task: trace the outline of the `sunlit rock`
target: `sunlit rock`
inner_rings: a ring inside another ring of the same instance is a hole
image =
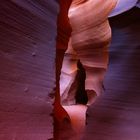
[[[76,72],[76,67],[72,67],[77,64],[77,60],[80,60],[85,70],[86,75],[85,84],[85,89],[87,93],[89,100],[88,104],[92,104],[94,100],[95,95],[99,95],[102,91],[102,83],[104,75],[105,72],[108,64],[108,47],[110,43],[111,37],[111,30],[107,19],[109,14],[115,6],[117,1],[118,0],[109,0],[104,2],[103,4],[101,0],[95,1],[90,1],[73,1],[72,5],[69,11],[69,16],[72,29],[71,43],[69,43],[68,49],[65,58],[64,57],[64,62],[62,70],[62,76],[64,80],[64,74],[67,81],[67,83],[65,83],[65,87],[67,90],[61,90],[61,95],[65,94],[65,96],[70,95],[68,89],[70,89],[70,85],[72,85],[72,80],[74,83],[74,79],[71,74],[73,71]],[[61,82],[62,86],[63,84],[63,80]],[[68,80],[68,76],[70,80]],[[90,95],[93,94],[93,96]]]

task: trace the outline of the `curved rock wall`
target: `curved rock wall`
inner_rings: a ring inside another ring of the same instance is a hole
[[[77,71],[77,62],[80,58],[80,60],[85,67],[86,73],[86,78],[85,87],[88,91],[89,98],[92,98],[91,93],[95,94],[94,95],[93,97],[95,97],[96,93],[98,95],[102,92],[102,88],[104,88],[102,84],[103,77],[107,67],[108,61],[108,45],[110,41],[111,37],[111,31],[107,20],[107,17],[111,17],[122,13],[126,11],[139,4],[138,0],[131,0],[123,1],[125,0],[107,1],[103,3],[101,2],[103,1],[98,1],[78,0],[74,0],[69,11],[69,15],[72,28],[72,36],[69,42],[68,46],[63,63],[61,78],[61,82],[60,86],[61,90],[61,96],[62,104],[69,105],[71,104],[75,104],[75,98],[76,90],[78,90],[77,85],[77,83],[78,79],[76,79]],[[90,105],[94,100],[93,98],[90,102]],[[89,91],[90,88],[93,91]]]
[[[107,19],[109,14],[115,6],[117,1],[118,0],[111,0],[105,1],[103,4],[102,1],[97,0],[99,1],[88,1],[81,3],[77,6],[77,4],[73,3],[70,9],[69,14],[70,21],[72,28],[72,32],[71,41],[69,44],[68,48],[69,48],[66,54],[71,54],[72,58],[67,58],[71,56],[70,55],[65,57],[64,62],[64,63],[69,64],[72,66],[63,65],[62,72],[62,78],[65,82],[66,77],[68,79],[69,83],[68,82],[64,84],[63,85],[63,81],[62,82],[62,90],[64,86],[65,87],[70,88],[70,84],[73,83],[72,80],[74,81],[74,78],[71,78],[77,70],[76,69],[76,64],[78,59],[79,59],[83,66],[85,70],[86,75],[85,84],[85,89],[87,93],[89,100],[88,104],[90,104],[95,100],[93,99],[95,95],[100,95],[102,88],[102,83],[104,75],[105,72],[108,64],[108,45],[110,44],[111,34],[111,30]],[[60,93],[64,96],[63,97],[67,98],[67,94],[71,94],[68,90],[62,91],[65,93]],[[68,69],[70,68],[71,70]]]
[[[84,135],[83,139],[93,139],[95,135],[95,139],[102,138],[100,139],[107,138],[112,139],[113,135],[111,136],[105,128],[109,128],[109,131],[113,132],[114,136],[119,135],[117,139],[129,138],[125,135],[124,137],[118,130],[118,127],[109,123],[110,122],[103,117],[114,118],[113,113],[117,113],[115,109],[108,109],[112,111],[110,114],[109,112],[105,114],[104,107],[100,107],[100,100],[95,104],[97,108],[92,104],[95,100],[96,95],[100,95],[102,89],[104,89],[102,84],[104,77],[105,72],[108,64],[108,45],[110,44],[111,32],[107,19],[109,15],[109,9],[111,13],[113,8],[116,8],[115,5],[117,1],[112,2],[113,5],[109,4],[107,8],[106,6],[108,12],[106,13],[104,8],[107,3],[103,4],[98,7],[95,1],[77,1],[72,4],[70,10],[69,15],[72,28],[72,35],[68,45],[68,48],[65,54],[62,70],[61,77],[61,101],[65,108],[68,112],[70,116],[72,122],[72,126],[76,133],[74,138],[70,136],[70,139],[80,140],[83,134]],[[84,133],[84,126],[85,118],[86,106],[80,104],[86,104],[84,99],[85,89],[89,100],[86,105],[90,105],[89,110],[88,108],[87,126],[85,127],[86,131]],[[86,75],[85,87],[83,86],[84,75],[84,71],[81,76],[82,78],[78,78],[83,68],[80,69],[78,65],[79,59],[83,65],[84,69],[85,69]],[[133,1],[133,5],[129,4],[124,5],[127,7],[122,7],[122,10],[130,6],[131,7],[137,3]],[[138,137],[138,134],[134,137],[134,133],[129,131],[131,139]],[[89,6],[94,9],[96,14],[91,13],[91,9],[88,11]],[[77,89],[79,91],[78,96],[80,98],[80,102],[77,102]],[[104,116],[98,116],[98,109],[99,109],[99,113],[103,112]],[[139,20],[131,21],[126,20],[127,24],[137,21]],[[122,130],[123,134],[126,129],[127,125],[122,126],[125,130]],[[130,124],[137,128],[134,121]],[[119,21],[121,25],[119,18],[114,21],[119,24]],[[106,135],[102,131],[106,131],[109,136],[104,136]],[[114,38],[118,39],[117,32]],[[125,24],[125,20],[123,18],[122,24]],[[117,131],[111,129],[111,127],[117,129]],[[82,90],[79,87],[79,83],[81,84]],[[106,126],[106,121],[108,125],[112,126],[110,127]],[[94,109],[97,113],[94,116]],[[98,117],[103,118],[100,120],[98,120]],[[132,39],[134,39],[136,37],[132,36]],[[108,100],[104,102],[110,103]],[[105,123],[102,124],[102,119]],[[96,123],[101,125],[100,126],[96,125]],[[136,119],[138,117],[132,116]],[[95,117],[95,122],[94,120],[92,117]],[[96,5],[94,8],[91,6]],[[112,28],[116,28],[113,26],[112,24]],[[123,33],[123,30],[119,31]],[[100,129],[96,130],[96,127]],[[92,21],[92,16],[94,17]],[[130,26],[128,30],[132,27]],[[125,45],[127,45],[128,40]],[[123,112],[125,117],[125,112]],[[85,12],[87,13],[85,16]],[[120,84],[116,82],[118,85]],[[121,122],[121,120],[117,119]],[[102,132],[100,132],[101,128]],[[116,105],[119,106],[119,104]],[[136,114],[139,115],[139,113]]]
[[[45,140],[53,137],[53,121],[50,115],[52,112],[52,101],[49,97],[49,95],[53,90],[55,86],[55,64],[57,25],[57,16],[59,11],[59,7],[57,2],[53,0],[43,0],[39,1],[27,0],[2,0],[0,6],[0,140],[16,140],[14,139],[23,140]]]
[[[73,130],[72,125],[79,129],[83,130],[84,128],[86,118],[85,114],[87,107],[84,105],[76,106],[72,106],[73,110],[70,110],[69,105],[82,104],[91,105],[94,101],[96,96],[100,94],[103,88],[102,84],[105,72],[108,65],[108,48],[111,38],[111,30],[107,19],[109,14],[115,6],[118,0],[107,0],[103,2],[102,0],[73,0],[73,2],[70,0],[46,0],[37,1],[31,0],[10,0],[8,1],[2,0],[0,7],[0,91],[0,139],[3,140],[16,139],[21,140],[25,139],[28,140],[45,140],[53,137],[53,128],[54,130],[54,139],[59,140],[68,139],[69,137],[74,140],[79,139]],[[96,127],[96,121],[94,121],[94,126],[92,126],[93,122],[92,118],[88,119],[88,123],[84,135],[84,139],[91,139],[92,136],[87,134],[91,132],[98,133],[98,132],[91,130],[91,127]],[[55,92],[54,115],[54,129],[53,126],[53,121],[51,116],[53,99],[49,97],[54,97],[54,92]],[[88,109],[89,114],[96,119],[98,114],[94,116],[91,110],[93,106]],[[79,121],[80,116],[81,111],[85,122]],[[136,1],[129,1],[132,7]],[[72,113],[75,108],[80,112]],[[73,114],[68,114],[64,109],[68,110]],[[61,82],[59,86],[60,76],[61,72]],[[137,30],[134,30],[129,33],[133,33]],[[114,9],[114,14],[118,13]],[[134,38],[135,34],[132,34],[132,38]],[[78,127],[80,122],[82,127]],[[68,105],[63,108],[62,105]],[[95,138],[98,138],[97,134]],[[111,139],[113,137],[107,137]],[[82,106],[84,110],[81,109]],[[72,3],[70,8],[71,1]]]

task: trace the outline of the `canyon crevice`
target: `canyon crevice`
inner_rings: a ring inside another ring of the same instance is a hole
[[[0,140],[67,140],[135,140],[139,140],[140,123],[139,119],[140,115],[139,93],[140,89],[139,83],[140,83],[139,65],[140,55],[139,43],[140,30],[139,26],[140,22],[139,0],[108,0],[104,1],[100,0],[43,0],[38,1],[34,0],[1,0],[0,9]]]

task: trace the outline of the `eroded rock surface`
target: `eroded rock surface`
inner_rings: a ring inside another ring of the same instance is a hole
[[[53,0],[43,0],[39,1],[27,0],[2,0],[0,6],[0,140],[45,140],[53,137],[53,119],[51,115],[53,107],[52,104],[53,103],[49,96],[50,93],[52,93],[55,86],[55,63],[57,27],[57,16],[59,11],[59,7],[57,2]]]
[[[71,94],[68,89],[70,89],[70,84],[72,84],[75,78],[72,78],[72,76],[75,76],[77,71],[76,66],[78,59],[81,62],[85,70],[86,75],[85,82],[85,90],[87,91],[88,99],[89,100],[87,104],[92,104],[94,101],[94,97],[102,92],[102,83],[104,75],[105,72],[108,64],[108,47],[110,43],[111,37],[111,30],[107,19],[109,14],[115,6],[117,1],[118,0],[109,0],[102,3],[103,2],[99,0],[97,1],[86,1],[77,5],[76,1],[74,1],[69,11],[69,15],[70,21],[72,28],[72,35],[69,44],[65,59],[64,60],[64,64],[62,70],[62,80],[68,79],[69,82],[63,84],[63,80],[62,83],[62,90],[65,86],[65,91],[63,90],[64,93],[61,93],[63,97],[67,97],[67,94]],[[90,12],[92,11],[92,8],[94,12]],[[66,65],[68,64],[69,66]]]

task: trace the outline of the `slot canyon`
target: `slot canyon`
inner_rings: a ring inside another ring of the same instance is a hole
[[[0,9],[0,140],[140,140],[140,47],[140,0],[46,0],[1,0]]]

